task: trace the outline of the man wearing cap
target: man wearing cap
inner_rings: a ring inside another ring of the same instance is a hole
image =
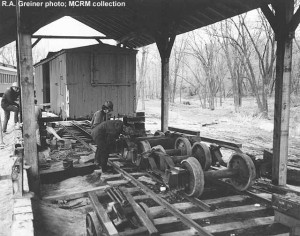
[[[14,116],[14,120],[16,127],[18,123],[18,120],[19,104],[15,102],[17,101],[19,96],[20,96],[20,89],[17,82],[14,82],[11,87],[6,90],[2,97],[1,106],[2,107],[4,111],[4,115],[3,132],[6,133],[7,131],[7,124],[10,117],[10,113],[11,111],[15,113]]]
[[[102,107],[102,109],[95,112],[91,121],[91,128],[93,128],[97,126],[99,124],[105,121],[109,120],[110,116],[110,112],[114,111],[113,110],[113,103],[110,101],[106,101]]]

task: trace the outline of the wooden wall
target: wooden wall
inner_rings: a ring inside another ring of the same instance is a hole
[[[34,90],[36,91],[36,95],[37,103],[40,104],[46,102],[43,99],[43,67],[44,66],[40,65],[35,68],[34,83]]]
[[[111,100],[114,105],[113,117],[114,116],[129,114],[133,115],[136,109],[136,61],[135,54],[128,55],[120,54],[109,54],[77,52],[78,53],[67,53],[67,86],[69,90],[70,98],[70,104],[69,109],[70,113],[70,117],[75,118],[90,116],[96,111],[100,109],[106,100]]]
[[[66,110],[66,98],[65,100],[66,94],[66,54],[62,54],[60,55],[49,62],[50,82],[50,95],[51,111],[65,119],[67,117]]]

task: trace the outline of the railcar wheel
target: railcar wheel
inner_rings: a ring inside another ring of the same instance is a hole
[[[138,143],[138,152],[136,160],[132,163],[144,170],[145,168],[146,170],[149,166],[148,160],[141,154],[143,154],[151,151],[151,147],[150,143],[147,140],[141,141]]]
[[[151,146],[149,142],[150,141],[145,140],[144,141],[140,141],[138,144],[138,152],[139,154],[142,153],[146,152],[151,150]]]
[[[161,132],[163,131],[157,130],[154,134],[154,136],[165,136],[165,133]]]
[[[178,137],[180,138],[177,138],[175,142],[175,147],[173,148],[178,149],[182,150],[181,151],[181,155],[184,156],[184,155],[191,156],[192,152],[192,148],[190,142],[187,138],[182,137]]]
[[[125,138],[122,142],[121,147],[122,145],[121,150],[121,154],[122,158],[126,160],[126,161],[130,161],[134,162],[133,158],[134,159],[137,158],[133,155],[133,151],[130,151],[134,149],[135,144],[132,142],[126,139]]]
[[[166,154],[166,152],[163,146],[159,145],[152,147],[152,149],[156,149],[154,150],[159,151],[165,154]]]
[[[86,216],[86,226],[87,236],[99,236],[103,235],[102,232],[102,228],[100,223],[95,213],[96,212],[88,212]]]
[[[235,176],[230,178],[229,180],[230,182],[234,187],[235,188],[240,191],[244,191],[248,189],[253,183],[256,176],[256,173],[254,164],[252,160],[248,155],[241,153],[234,153],[230,158],[230,159],[227,166],[228,169],[234,169],[238,170],[238,174]]]
[[[202,193],[204,189],[204,174],[201,166],[198,160],[194,157],[188,157],[188,158],[182,161],[181,163],[186,170],[188,171],[189,179],[189,183],[187,188],[186,189],[186,194],[191,197],[199,197]]]
[[[211,153],[209,148],[205,143],[199,142],[195,142],[192,147],[192,156],[196,158],[198,160],[202,167],[204,171],[208,170],[210,168],[212,161]]]

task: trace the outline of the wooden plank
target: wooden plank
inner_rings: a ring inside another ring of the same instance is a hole
[[[104,231],[106,231],[107,234],[111,236],[115,236],[119,235],[117,230],[111,221],[109,217],[106,212],[106,211],[102,205],[99,201],[96,194],[93,192],[89,192],[88,194],[91,201],[91,203],[96,214],[100,222],[103,227]]]
[[[168,211],[163,207],[161,206],[156,206],[154,207],[150,207],[149,210],[152,217],[155,218],[159,217],[159,215],[164,214]],[[182,202],[180,203],[171,204],[177,209],[180,210],[185,210],[189,208],[195,207],[196,206],[189,202]]]
[[[126,189],[127,188],[121,188],[122,191],[130,204],[135,212],[137,216],[145,227],[146,227],[149,233],[149,235],[157,235],[158,233],[158,231],[152,222],[148,217],[144,211],[142,209],[135,201],[131,195]]]
[[[242,144],[240,143],[230,142],[225,140],[217,139],[206,137],[201,136],[201,140],[205,142],[214,143],[221,146],[228,148],[241,148],[242,146]]]
[[[105,186],[101,186],[93,188],[85,189],[78,191],[70,193],[65,194],[61,194],[57,195],[43,197],[42,200],[48,201],[59,200],[69,200],[84,197],[88,196],[88,192],[104,191],[105,189],[109,187],[109,185],[103,185]]]
[[[193,135],[198,136],[200,136],[200,131],[195,131],[183,129],[174,127],[168,127],[169,132],[170,131],[177,132],[185,134]]]
[[[41,199],[45,201],[64,200],[72,200],[77,199],[82,197],[86,197],[89,195],[86,193],[91,192],[96,192],[99,197],[106,195],[107,194],[103,191],[107,188],[111,186],[108,185],[105,185],[97,187],[88,189],[83,189],[83,190],[71,193],[61,194],[50,196],[46,196]],[[130,188],[126,189],[131,193],[134,193],[139,191],[139,188],[133,187],[134,188]]]
[[[208,204],[217,204],[227,202],[239,202],[243,201],[248,198],[249,198],[249,196],[243,195],[233,195],[235,196],[230,196],[224,197],[213,199],[201,200],[204,202]]]
[[[96,169],[96,165],[92,163],[86,163],[82,164],[79,164],[75,165],[71,168],[65,169],[63,167],[53,168],[54,169],[41,170],[40,173],[41,182],[44,183],[53,183],[64,180],[65,179],[81,175],[90,174]]]
[[[273,143],[273,150],[274,156],[272,166],[272,180],[275,185],[286,185],[287,173],[288,145],[290,109],[291,72],[292,68],[292,42],[293,38],[289,35],[293,32],[286,32],[288,27],[287,22],[289,23],[292,18],[294,9],[294,0],[286,0],[274,5],[276,8],[276,13],[275,17],[278,25],[278,30],[276,36],[277,41],[276,66],[275,95],[274,120]]]
[[[43,175],[54,173],[57,174],[60,172],[64,172],[70,169],[67,169],[63,168],[63,166],[59,167],[53,168],[42,170],[41,169],[40,174]],[[73,168],[78,169],[84,168],[87,167],[96,166],[92,163],[83,163],[81,164],[77,164],[73,166]]]
[[[275,209],[275,214],[274,218],[275,222],[277,222],[287,226],[291,228],[298,227],[299,229],[299,234],[296,235],[300,235],[300,220],[293,217],[285,214],[276,210]]]
[[[112,185],[119,185],[126,184],[130,181],[122,179],[120,180],[111,181],[107,181],[106,180],[107,184]]]
[[[180,231],[165,233],[159,235],[163,236],[192,236],[197,235],[197,231],[195,231],[195,230],[191,228],[191,229]]]
[[[199,199],[194,197],[190,197],[186,194],[182,192],[177,193],[182,197],[194,204],[194,206],[196,206],[200,208],[205,211],[210,211],[215,210],[215,207],[210,205]]]
[[[276,211],[282,212],[286,215],[297,218],[300,224],[300,196],[294,195],[290,195],[284,196],[276,194],[273,194],[272,197],[272,203],[273,209],[278,210]]]
[[[204,219],[210,217],[220,216],[229,214],[233,214],[245,212],[249,212],[260,211],[266,209],[265,207],[261,206],[248,205],[246,206],[242,206],[229,208],[219,209],[215,211],[211,212],[198,212],[194,213],[186,214],[187,217],[194,220]],[[179,222],[179,221],[176,217],[170,216],[172,217],[167,217],[154,219],[154,224],[156,225],[160,225],[174,223]]]
[[[284,214],[275,210],[275,222],[282,224],[291,228],[291,233],[289,233],[285,235],[299,236],[300,234],[300,220],[290,216]],[[277,235],[275,236],[280,236],[278,235]]]
[[[227,231],[244,229],[253,227],[258,226],[268,225],[274,223],[274,218],[275,217],[272,216],[268,217],[264,217],[247,220],[238,222],[233,222],[222,224],[212,225],[204,227],[204,229],[205,229],[212,233],[226,232]],[[166,233],[161,234],[161,236],[177,236],[196,235],[194,234],[196,233],[191,230],[183,230],[185,231],[181,231]]]
[[[49,133],[53,134],[55,138],[56,137],[59,141],[60,140],[62,139],[52,127],[47,126],[46,129]]]
[[[148,231],[146,227],[145,226],[141,226],[143,227],[140,227],[136,229],[130,229],[119,233],[120,236],[126,236],[141,235],[148,235]]]

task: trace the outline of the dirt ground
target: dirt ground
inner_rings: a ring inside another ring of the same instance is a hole
[[[269,119],[264,119],[256,115],[256,103],[253,97],[243,98],[242,107],[239,114],[234,112],[233,99],[227,97],[222,106],[218,105],[215,110],[202,109],[198,100],[192,98],[181,101],[189,101],[190,105],[182,105],[177,100],[175,104],[170,104],[169,126],[193,130],[200,131],[201,136],[205,136],[240,143],[243,145],[243,151],[262,158],[263,150],[267,148],[272,150],[273,130],[274,99],[269,100]],[[300,111],[299,98],[292,98],[291,106],[290,121],[289,152],[289,164],[300,167]],[[160,100],[145,100],[146,124],[146,129],[153,131],[160,129]],[[137,111],[142,111],[141,106],[139,102]]]
[[[12,167],[16,158],[12,155],[13,153],[13,145],[15,141],[15,135],[13,121],[13,114],[11,114],[11,118],[8,124],[8,133],[3,135],[3,141],[4,145],[0,144],[0,175],[2,179],[0,179],[0,236],[10,236],[11,234],[12,217],[13,209],[13,199],[12,201],[13,194],[12,183],[11,179],[5,179],[6,177],[10,177]],[[2,109],[0,109],[1,122],[3,122],[4,113]],[[0,101],[1,103],[1,98]]]

